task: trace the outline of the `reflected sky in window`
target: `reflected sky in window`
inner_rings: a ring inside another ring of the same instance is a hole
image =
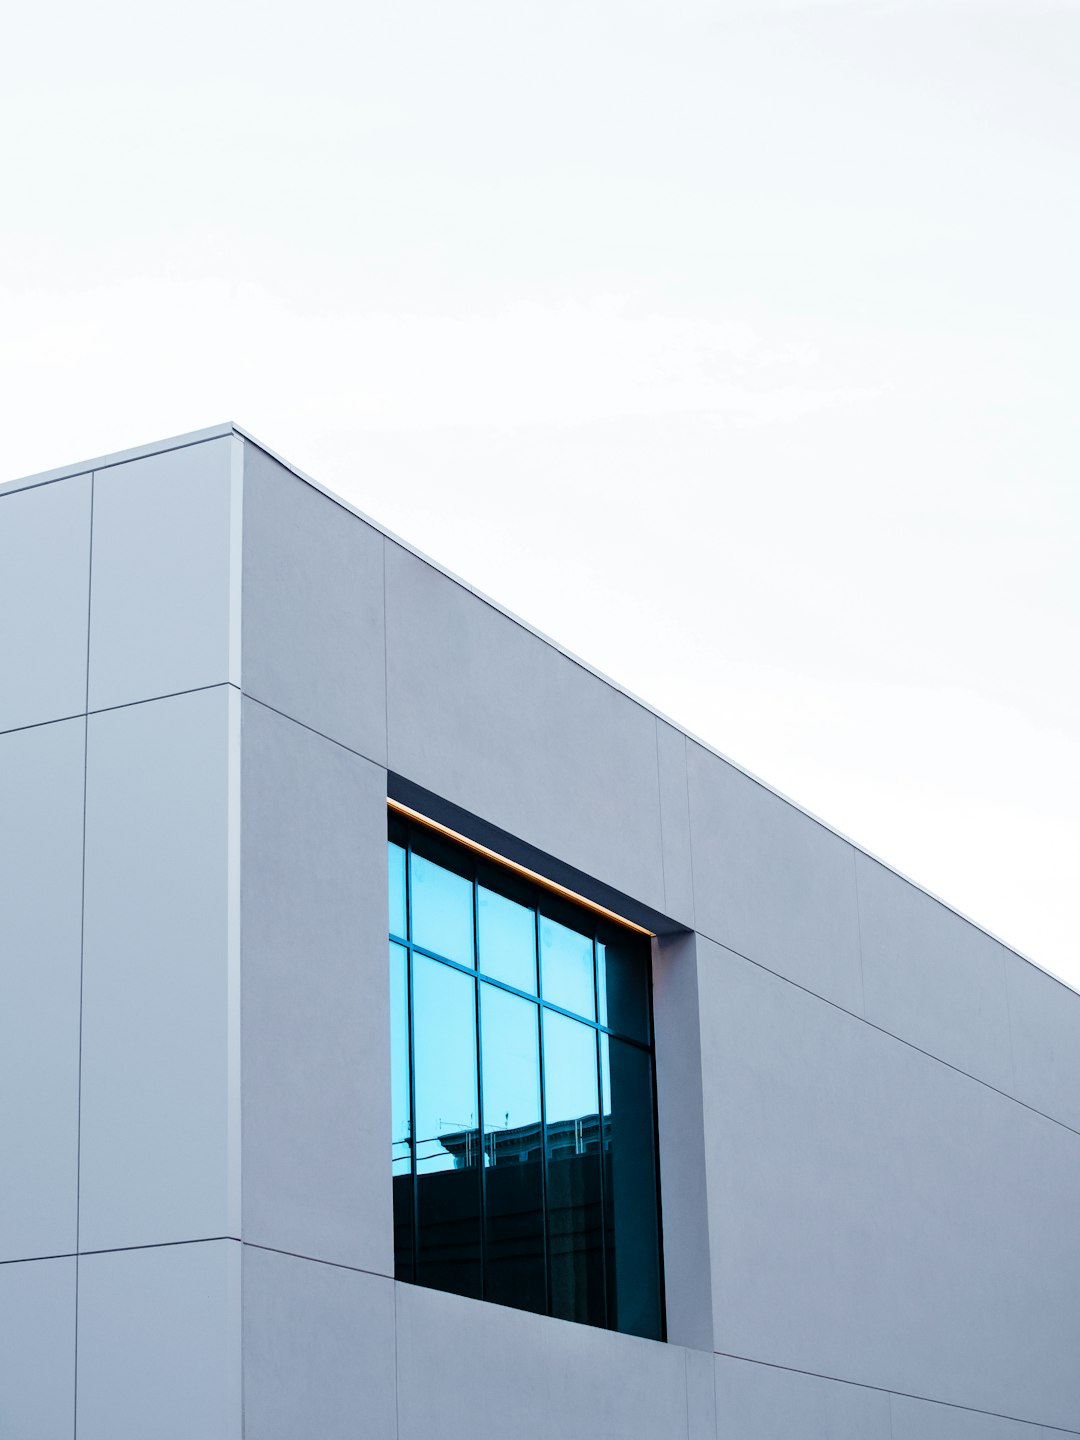
[[[529,993],[536,993],[536,928],[534,911],[482,886],[477,887],[477,905],[479,940],[479,967],[483,973]]]
[[[475,1019],[475,987],[472,978],[421,955],[414,955],[414,1071],[417,1166],[420,1173],[479,1165],[477,1141],[478,1118]]]
[[[498,1164],[500,1153],[517,1161],[540,1147],[539,1011],[534,1003],[487,984],[481,984],[481,1023],[486,1164]]]
[[[473,886],[469,880],[442,867],[414,852],[411,863],[412,937],[415,944],[466,966],[474,965],[473,928]]]
[[[543,1000],[589,1019],[596,1019],[592,939],[545,916],[540,917],[541,980]]]

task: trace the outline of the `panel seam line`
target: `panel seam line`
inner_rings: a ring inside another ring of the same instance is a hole
[[[722,1351],[715,1351],[719,1357],[819,1379],[898,1397],[946,1407],[1050,1430],[1067,1435],[1080,1435],[1080,1430],[1032,1419],[1025,1419],[1021,1417],[917,1394],[821,1373]]]

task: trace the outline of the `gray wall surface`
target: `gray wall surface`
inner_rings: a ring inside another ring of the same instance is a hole
[[[676,1436],[684,1440],[1033,1440],[1080,1431],[1080,997],[226,427],[0,490],[0,1143],[15,1181],[0,1187],[0,1435],[88,1440],[285,1440],[289,1437]],[[478,838],[495,831],[659,922],[653,965],[669,1344],[648,1342],[398,1284],[392,1278],[384,807],[390,786],[439,796]]]

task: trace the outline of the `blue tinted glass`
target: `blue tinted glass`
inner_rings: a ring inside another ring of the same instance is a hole
[[[475,982],[468,976],[420,955],[414,955],[414,1017],[416,1148],[419,1173],[479,1165],[475,1021]]]
[[[469,880],[442,867],[414,852],[411,859],[412,940],[423,948],[467,966],[474,965],[473,928],[473,886]]]
[[[551,1313],[559,1317],[599,1325],[606,1324],[597,1074],[597,1032],[593,1029],[546,1009],[543,1013],[545,1091],[548,1167],[548,1234]]]
[[[407,951],[399,945],[390,944],[391,1053],[392,1071],[392,1171],[395,1176],[411,1170],[407,969]]]
[[[546,1277],[542,1143],[539,1066],[539,1010],[536,1004],[486,984],[481,985],[481,1022],[485,1144],[486,1252],[484,1299],[541,1312],[546,1309]]]
[[[597,944],[597,972],[600,1024],[645,1042],[649,1041],[649,975],[650,963],[647,942],[633,935],[610,931]]]
[[[486,984],[481,986],[483,1081],[487,1165],[499,1164],[501,1155],[518,1162],[534,1149],[538,1158],[541,1141],[539,1129],[541,1116],[538,1043],[539,1035],[538,1008],[534,1003]]]
[[[390,979],[392,1098],[392,1180],[394,1227],[395,1273],[400,1280],[413,1279],[413,1192],[411,1147],[407,967],[407,953],[402,946],[390,944]]]
[[[595,1002],[592,939],[545,916],[540,917],[541,982],[543,999],[589,1019],[595,1019]]]
[[[390,842],[388,847],[389,933],[407,939],[406,918],[406,852],[402,847]]]
[[[479,965],[482,972],[517,988],[536,994],[536,948],[534,911],[482,886],[477,887],[477,907],[479,938]]]
[[[607,1267],[608,1324],[617,1330],[650,1338],[662,1337],[656,1176],[657,1165],[653,1118],[652,1063],[649,1053],[625,1042],[601,1034]]]
[[[596,1031],[569,1018],[545,1009],[543,1016],[547,1140],[549,1157],[555,1158],[564,1153],[579,1153],[584,1149],[598,1149],[598,1101]]]
[[[416,1118],[416,1277],[420,1284],[478,1297],[482,1292],[480,1155],[475,1038],[475,979],[413,952],[414,1077],[414,1107]]]
[[[403,1280],[652,1338],[662,1338],[656,1146],[650,1030],[650,955],[648,943],[422,828],[391,818],[388,849],[395,1275]]]

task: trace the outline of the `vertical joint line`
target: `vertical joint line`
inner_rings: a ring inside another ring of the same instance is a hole
[[[78,1040],[77,1044],[76,1157],[75,1275],[74,1298],[75,1306],[73,1388],[73,1425],[77,1425],[79,1288],[81,1235],[81,1134],[84,968],[86,905],[86,869],[89,736],[89,698],[95,474],[91,470],[88,547],[86,667],[84,693],[84,727],[80,925]]]
[[[419,1283],[419,1198],[416,1120],[414,1014],[414,968],[412,944],[412,831],[407,828],[405,851],[406,870],[405,883],[406,918],[406,938],[409,942],[406,949],[407,1011],[407,1055],[409,1087],[409,1138],[411,1203],[411,1242],[413,1283]]]
[[[483,1072],[480,981],[479,975],[478,902],[478,881],[475,855],[472,862],[472,893],[474,992],[478,1139],[479,1143],[480,1251],[480,1294],[482,1299],[486,1298],[487,1284],[487,1260],[486,1139],[484,1121],[483,1090]]]
[[[538,903],[533,906],[535,955],[536,959],[538,1047],[540,1076],[541,1138],[541,1162],[545,1295],[545,1314],[553,1314],[553,1290],[551,1256],[548,1156],[545,1069],[545,1055],[543,1017],[540,932],[540,909]]]

